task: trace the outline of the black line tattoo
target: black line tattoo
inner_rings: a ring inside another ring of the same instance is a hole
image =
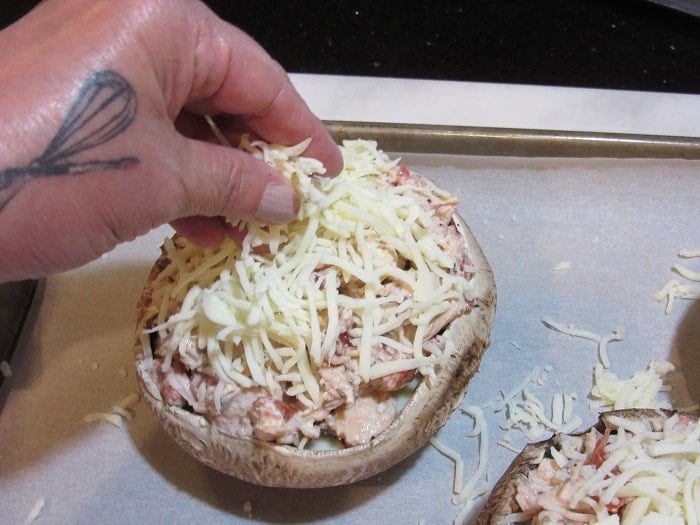
[[[128,156],[116,159],[77,162],[71,161],[71,157],[79,153],[96,147],[109,141],[126,130],[134,120],[137,108],[136,94],[132,87],[124,78],[114,71],[104,70],[93,74],[86,80],[60,128],[42,154],[24,167],[10,168],[0,171],[0,212],[29,178],[78,174],[100,170],[126,170],[140,163],[138,157]]]

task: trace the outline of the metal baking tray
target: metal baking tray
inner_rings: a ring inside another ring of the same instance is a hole
[[[575,411],[590,425],[597,417],[586,396],[596,358],[595,344],[548,330],[541,321],[541,315],[604,335],[623,327],[625,339],[608,345],[614,372],[622,378],[647,365],[649,358],[671,359],[679,368],[672,378],[674,401],[683,405],[700,402],[700,302],[679,301],[670,314],[650,297],[675,275],[670,266],[678,261],[700,272],[700,260],[677,260],[680,249],[700,249],[697,224],[700,184],[700,142],[699,138],[366,123],[328,122],[333,137],[376,139],[381,148],[459,197],[459,213],[467,220],[493,267],[498,291],[497,313],[490,344],[463,404],[484,407],[490,436],[486,474],[476,486],[488,489],[515,455],[500,445],[502,413],[494,413],[492,401],[521,383],[534,367],[552,366],[551,372],[542,372],[543,384],[527,383],[533,394],[546,403],[557,392],[577,392]],[[85,413],[106,410],[138,387],[132,373],[123,376],[119,371],[132,370],[133,319],[135,303],[163,238],[172,231],[163,227],[122,246],[86,267],[48,279],[32,340],[41,347],[23,353],[22,367],[3,388],[6,404],[0,415],[0,449],[13,451],[0,461],[0,523],[20,523],[39,496],[47,498],[42,523],[233,523],[427,523],[451,523],[460,509],[451,503],[454,465],[429,446],[379,476],[349,486],[308,491],[261,488],[229,478],[192,460],[170,439],[143,403],[135,407],[135,417],[121,428],[84,423]],[[458,409],[436,437],[465,457],[465,477],[476,469],[479,442],[468,436],[473,422]],[[526,437],[517,432],[510,437],[512,448],[523,447]]]
[[[330,121],[325,123],[336,142],[351,138],[366,137],[377,141],[385,151],[439,154],[520,157],[594,157],[615,158],[700,159],[700,138],[671,136],[590,132],[575,131],[428,125]]]
[[[347,138],[370,137],[381,145],[384,150],[411,153],[519,157],[600,157],[615,158],[700,159],[700,138],[667,136],[502,128],[445,126],[332,121],[327,121],[326,125],[336,141],[340,142]],[[10,361],[36,287],[35,280],[0,285],[0,361]],[[3,379],[0,375],[0,386]]]

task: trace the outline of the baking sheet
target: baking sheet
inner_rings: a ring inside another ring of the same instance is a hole
[[[383,523],[388,524],[451,523],[459,509],[451,504],[453,465],[430,446],[380,476],[346,487],[307,491],[260,488],[226,477],[188,458],[168,437],[142,403],[134,408],[135,417],[119,429],[105,423],[84,423],[85,414],[109,409],[136,388],[131,355],[136,302],[159,245],[171,231],[166,226],[115,250],[84,268],[48,279],[42,289],[31,323],[14,356],[13,374],[0,391],[0,523],[21,523],[40,497],[46,502],[37,523],[75,524],[174,523]],[[576,392],[575,412],[588,424],[596,420],[586,398],[597,357],[594,343],[553,332],[541,325],[541,315],[605,335],[624,328],[625,340],[609,344],[613,371],[623,378],[646,366],[652,358],[670,358],[679,368],[672,378],[674,403],[682,407],[700,402],[700,303],[679,301],[669,315],[649,297],[675,276],[670,269],[680,249],[700,249],[697,202],[700,195],[700,162],[675,160],[547,159],[404,154],[404,162],[459,195],[460,212],[473,228],[493,267],[498,287],[498,308],[491,343],[463,404],[484,406],[522,381],[534,366],[553,365],[542,386],[531,385],[532,391],[546,403],[555,392]],[[467,474],[476,467],[478,442],[468,436],[472,421],[457,411],[436,437],[464,455]],[[504,416],[484,407],[490,437],[487,485],[494,482],[515,454],[496,444]],[[526,437],[515,432],[511,441],[516,448],[524,445]],[[682,262],[700,272],[700,259]],[[562,261],[572,265],[568,270],[553,270]]]

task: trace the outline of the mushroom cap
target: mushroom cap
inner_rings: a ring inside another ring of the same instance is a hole
[[[475,269],[473,277],[474,305],[470,311],[453,320],[444,333],[454,343],[456,350],[447,362],[435,367],[436,377],[429,383],[421,380],[410,399],[389,427],[366,444],[335,450],[314,451],[226,434],[202,416],[165,403],[149,372],[150,362],[144,358],[138,334],[135,349],[137,375],[145,400],[169,435],[186,451],[201,462],[221,472],[258,485],[293,488],[316,488],[347,484],[373,476],[393,466],[424,446],[447,420],[454,408],[461,403],[470,380],[477,370],[482,356],[488,346],[490,330],[495,316],[496,291],[492,270],[473,233],[462,218],[455,214],[454,221],[465,242],[469,257]],[[137,334],[148,327],[157,314],[157,305],[152,304],[153,280],[169,262],[164,253],[154,264],[138,306]]]

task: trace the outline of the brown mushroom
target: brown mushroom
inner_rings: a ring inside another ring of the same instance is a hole
[[[149,371],[152,361],[144,357],[141,342],[143,331],[154,323],[160,305],[152,302],[154,280],[170,262],[165,252],[154,265],[138,306],[138,337],[135,351],[137,374],[147,403],[170,435],[191,455],[213,468],[240,479],[259,485],[301,488],[326,487],[351,483],[375,475],[396,464],[427,444],[429,440],[446,421],[453,410],[462,400],[470,380],[477,370],[482,356],[489,343],[489,335],[495,314],[496,294],[492,271],[472,232],[464,221],[455,214],[453,220],[458,232],[464,238],[468,259],[474,268],[472,277],[473,293],[468,311],[451,321],[443,334],[454,343],[456,350],[446,363],[435,366],[436,378],[431,383],[420,381],[410,399],[387,428],[366,444],[334,450],[307,450],[296,447],[226,434],[202,415],[180,407],[167,404]]]

